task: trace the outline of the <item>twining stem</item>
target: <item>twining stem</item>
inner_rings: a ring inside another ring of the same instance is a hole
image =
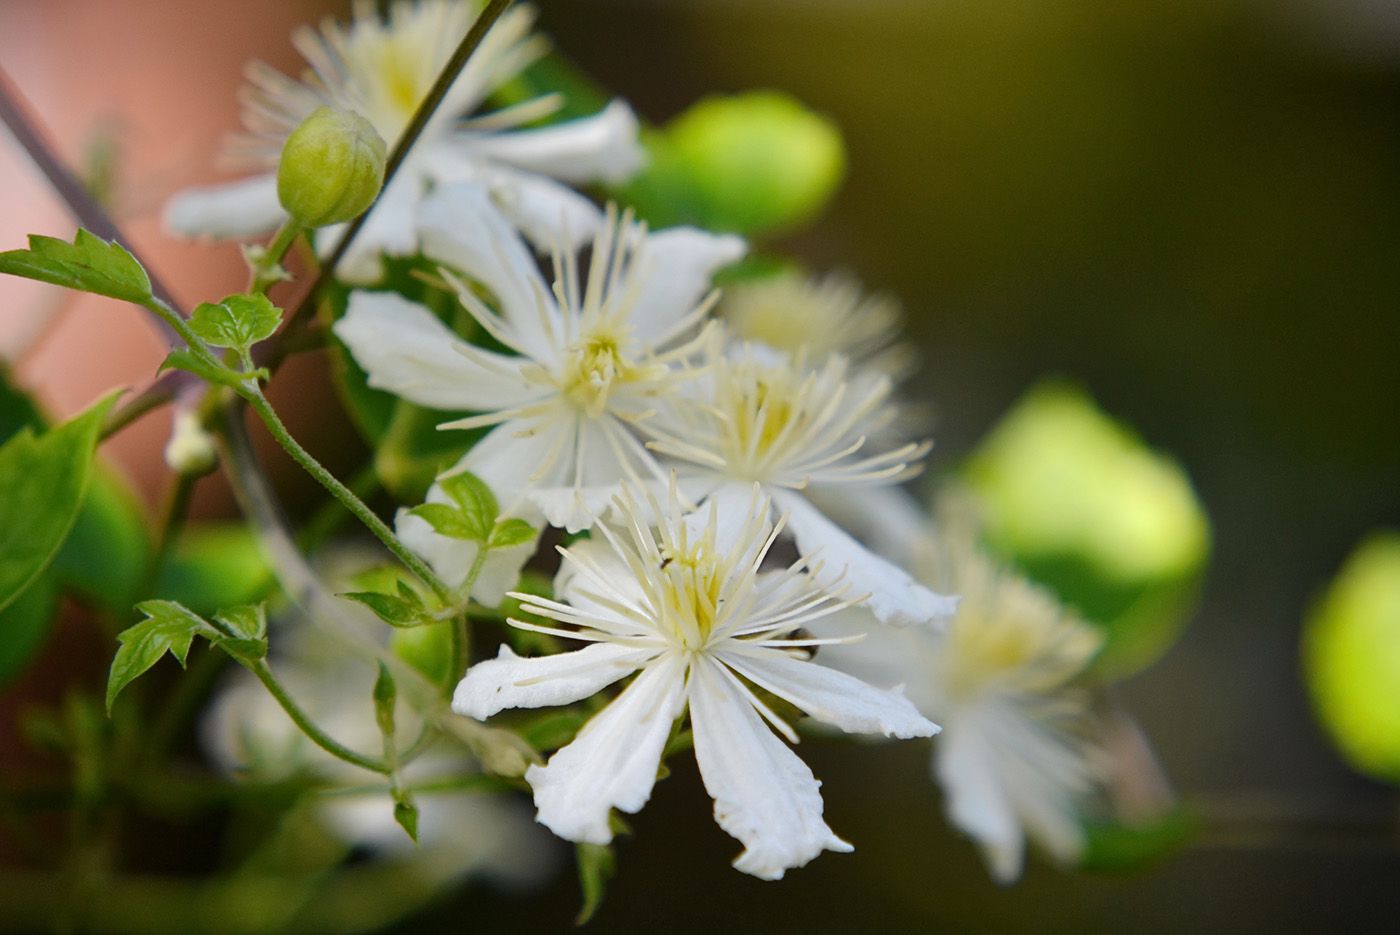
[[[383,775],[388,775],[393,771],[385,761],[364,755],[347,747],[325,734],[301,709],[277,680],[264,660],[259,659],[246,666],[258,678],[302,732],[324,751],[344,761]]]
[[[289,217],[279,227],[271,243],[261,254],[253,265],[250,278],[249,293],[265,293],[269,287],[285,276],[280,264],[303,230],[302,224]]]
[[[509,6],[513,0],[491,0],[486,5],[447,61],[395,145],[387,161],[381,198],[459,75],[490,29]],[[378,203],[378,199],[367,211],[351,222],[321,267],[317,276],[288,321],[288,331],[297,328],[313,313],[320,294],[334,276],[338,265]],[[276,345],[268,345],[269,359],[259,358],[258,363],[272,368],[280,358]]]
[[[440,600],[451,603],[454,593],[428,566],[425,562],[404,546],[389,527],[347,487],[328,471],[293,438],[259,387],[249,383],[240,393],[263,422],[276,441],[287,451],[296,462],[372,532],[414,575],[431,588]]]
[[[482,541],[466,577],[459,589],[461,609],[453,618],[451,624],[450,657],[452,661],[452,666],[448,673],[445,687],[446,693],[450,697],[457,682],[467,670],[470,656],[470,615],[466,609],[470,604],[470,594],[483,568],[490,550],[486,542]]]

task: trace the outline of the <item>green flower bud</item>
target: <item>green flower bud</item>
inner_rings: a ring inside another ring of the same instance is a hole
[[[372,124],[354,112],[320,107],[304,120],[284,144],[278,171],[278,195],[283,208],[298,222],[309,229],[350,221],[371,206],[383,183],[387,146]]]
[[[1303,643],[1304,672],[1317,716],[1348,763],[1356,770],[1376,778],[1400,784],[1400,533],[1374,533],[1355,551],[1306,620]]]
[[[979,446],[964,467],[963,476],[976,501],[989,545],[1105,631],[1108,641],[1098,661],[1100,670],[1120,674],[1146,666],[1171,644],[1183,623],[1210,546],[1210,526],[1188,477],[1177,463],[1148,447],[1131,430],[1102,412],[1085,392],[1075,386],[1051,382],[1036,387],[1008,413]]]

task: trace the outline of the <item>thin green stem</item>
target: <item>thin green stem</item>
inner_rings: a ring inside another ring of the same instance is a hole
[[[431,588],[441,601],[450,602],[454,593],[423,561],[400,542],[391,529],[348,488],[328,471],[292,437],[258,386],[250,385],[241,394],[264,423],[276,441],[290,454],[292,458],[371,531],[414,575]]]
[[[390,766],[382,760],[362,754],[347,747],[330,737],[300,708],[274,676],[265,660],[259,660],[247,666],[266,688],[302,732],[320,748],[339,759],[370,771],[388,776],[392,771]]]
[[[281,267],[282,261],[303,230],[302,225],[289,216],[278,229],[271,243],[260,255],[251,270],[249,292],[256,293],[265,293],[270,286],[283,279],[286,273]]]

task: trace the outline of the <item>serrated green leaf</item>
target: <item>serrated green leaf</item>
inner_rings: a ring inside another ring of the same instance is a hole
[[[263,294],[236,294],[224,298],[218,303],[201,303],[194,311],[189,320],[190,329],[207,343],[213,346],[245,351],[252,345],[271,336],[281,324],[282,312]]]
[[[259,640],[265,638],[267,625],[265,608],[261,604],[238,606],[219,611],[215,616],[216,620],[224,624],[239,639]]]
[[[529,523],[517,518],[511,518],[499,522],[493,530],[488,544],[491,549],[506,549],[533,541],[538,533]]]
[[[242,662],[250,662],[267,657],[268,648],[266,640],[260,639],[247,639],[223,637],[210,638],[212,643],[236,659]]]
[[[30,234],[28,250],[14,250],[0,253],[0,272],[140,304],[150,303],[152,297],[150,280],[138,261],[118,243],[106,241],[80,228],[72,244],[56,238]]]
[[[615,873],[615,853],[610,845],[582,843],[576,845],[576,856],[583,903],[574,924],[581,927],[589,922],[601,906],[605,896],[608,882]]]
[[[179,348],[169,352],[159,368],[161,372],[168,369],[178,369],[187,371],[213,384],[237,387],[243,385],[249,378],[258,379],[266,379],[270,373],[263,367],[249,373],[237,370],[212,361],[200,354],[187,348]]]
[[[169,601],[156,600],[143,602],[137,609],[148,618],[117,635],[120,644],[111,667],[106,694],[106,708],[109,713],[116,698],[124,687],[149,669],[168,651],[183,667],[195,635],[217,638],[221,635],[204,620],[182,605]]]
[[[75,418],[36,437],[30,428],[23,429],[0,447],[0,611],[16,599],[51,563],[75,522],[87,490],[92,472],[93,457],[102,421],[118,394],[114,392]]]

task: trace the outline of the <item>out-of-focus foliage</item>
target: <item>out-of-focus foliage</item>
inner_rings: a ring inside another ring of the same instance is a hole
[[[831,198],[843,178],[846,160],[841,133],[831,120],[808,109],[789,95],[768,90],[725,97],[706,98],[645,138],[651,161],[641,174],[620,189],[619,196],[655,227],[689,224],[753,235],[789,229],[816,215]]]
[[[185,605],[197,614],[208,615],[222,608],[255,602],[265,596],[274,587],[274,579],[266,558],[253,531],[242,523],[215,523],[194,528],[185,533],[169,558],[159,571],[154,591],[157,597]]]
[[[989,544],[1106,631],[1107,642],[1098,662],[1102,670],[1118,673],[1139,669],[1157,658],[1176,637],[1209,548],[1209,523],[1185,473],[1175,462],[1149,448],[1131,430],[1101,412],[1083,389],[1053,381],[1034,388],[1001,420],[964,465],[963,475],[977,502]]]
[[[1307,618],[1303,644],[1303,662],[1316,714],[1349,764],[1359,771],[1382,780],[1400,783],[1400,533],[1388,532],[1373,534],[1357,548]]]

